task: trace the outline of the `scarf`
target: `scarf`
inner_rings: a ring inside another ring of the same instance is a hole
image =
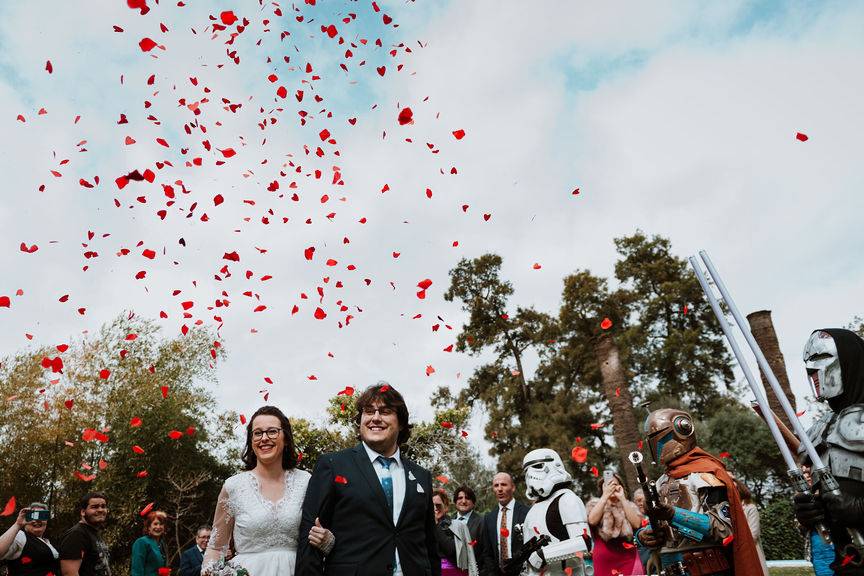
[[[635,504],[629,501],[612,501],[610,498],[606,503],[601,521],[595,529],[604,542],[608,542],[616,538],[623,538],[629,541],[633,535],[633,531],[631,526],[626,517],[624,507],[629,505],[635,507]],[[586,507],[588,514],[599,503],[599,499],[593,497],[588,503]]]
[[[693,473],[711,473],[724,484],[729,504],[734,538],[731,543],[733,550],[733,573],[737,576],[748,576],[762,573],[762,568],[751,532],[734,482],[727,472],[723,463],[713,456],[697,447],[667,464],[666,474],[671,478],[679,479]]]

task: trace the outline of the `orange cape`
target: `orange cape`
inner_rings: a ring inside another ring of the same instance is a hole
[[[666,472],[669,477],[679,479],[693,473],[711,473],[725,485],[729,503],[734,537],[731,543],[733,550],[733,573],[738,576],[747,576],[761,574],[762,568],[755,545],[740,499],[737,488],[733,480],[726,470],[724,464],[712,455],[697,447],[669,463]]]

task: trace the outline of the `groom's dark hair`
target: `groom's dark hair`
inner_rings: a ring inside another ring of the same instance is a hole
[[[298,462],[290,421],[279,408],[270,405],[259,408],[248,421],[247,427],[246,441],[241,458],[245,466],[246,470],[253,470],[257,464],[257,458],[252,447],[252,436],[254,420],[258,416],[265,415],[274,416],[279,419],[285,444],[282,459],[282,469],[287,470],[295,468]]]
[[[409,413],[402,395],[387,383],[382,381],[377,384],[368,387],[357,399],[355,421],[359,428],[363,411],[366,407],[378,402],[395,411],[401,428],[397,438],[397,444],[402,445],[406,443],[410,437],[411,431],[411,426],[409,423]]]

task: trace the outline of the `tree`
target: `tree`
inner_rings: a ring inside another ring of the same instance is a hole
[[[634,491],[638,484],[634,468],[625,461],[627,453],[638,449],[639,436],[629,384],[631,377],[626,367],[626,359],[619,347],[611,329],[614,325],[618,331],[625,329],[628,316],[630,295],[625,291],[609,292],[606,281],[586,271],[579,271],[565,278],[559,321],[564,346],[559,351],[563,350],[572,367],[578,370],[578,377],[592,389],[601,389],[612,417],[613,434],[618,451],[618,468],[625,478],[628,489]]]
[[[723,396],[736,392],[728,353],[721,329],[693,272],[689,269],[686,261],[672,254],[670,240],[658,236],[648,237],[640,230],[632,235],[613,240],[620,257],[615,266],[615,276],[630,296],[632,318],[629,328],[621,337],[622,344],[629,352],[629,366],[633,373],[638,396],[647,402],[662,396],[678,396],[684,399],[697,419],[708,416],[723,403]]]
[[[211,520],[221,482],[233,469],[217,456],[220,447],[233,444],[234,415],[217,412],[214,398],[200,383],[214,378],[214,362],[225,352],[208,331],[199,328],[174,338],[162,337],[156,324],[125,313],[92,337],[21,353],[4,361],[0,370],[0,395],[10,400],[0,405],[0,469],[18,471],[0,478],[0,494],[15,494],[22,503],[32,499],[48,501],[55,513],[51,528],[56,535],[77,520],[74,501],[89,489],[106,492],[112,517],[105,534],[116,566],[127,564],[131,541],[140,534],[140,510],[150,502],[169,513],[172,524],[168,537],[178,546],[190,541],[198,524]],[[174,557],[180,550],[169,550]]]
[[[596,390],[592,390],[573,367],[567,351],[560,351],[560,324],[550,315],[527,308],[518,308],[515,315],[508,314],[508,298],[513,292],[512,284],[500,278],[501,257],[488,254],[472,260],[463,259],[451,272],[451,285],[444,297],[448,300],[459,299],[470,318],[457,337],[457,349],[475,355],[491,349],[494,359],[476,369],[458,399],[461,406],[481,404],[490,416],[485,431],[492,445],[491,454],[498,456],[499,469],[510,472],[518,481],[522,475],[521,465],[524,454],[532,448],[543,446],[553,448],[566,459],[576,445],[595,450],[591,460],[607,451],[603,432],[591,426],[597,419],[591,408],[597,397]],[[534,375],[527,375],[524,370],[523,356],[529,352],[539,358],[539,365]],[[594,484],[587,466],[574,467],[574,473],[580,481]]]

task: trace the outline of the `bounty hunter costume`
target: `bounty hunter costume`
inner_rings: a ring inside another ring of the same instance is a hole
[[[661,506],[656,511],[659,518],[668,521],[672,528],[671,537],[665,537],[646,526],[635,535],[642,545],[655,549],[661,547],[661,557],[667,574],[756,576],[761,573],[762,569],[737,490],[723,463],[697,446],[692,419],[688,413],[677,409],[660,409],[651,413],[646,422],[647,441],[654,460],[666,467],[666,472],[658,479],[657,484]]]
[[[526,494],[529,499],[537,501],[531,506],[523,524],[523,541],[527,542],[535,536],[548,535],[552,541],[529,557],[526,573],[533,575],[556,576],[567,574],[575,576],[589,576],[594,573],[589,561],[580,556],[591,550],[591,542],[586,510],[581,498],[572,490],[572,478],[565,468],[560,457],[554,450],[544,448],[531,451],[523,458],[523,467],[527,487]]]
[[[843,329],[825,329],[812,332],[804,350],[804,362],[816,399],[827,401],[831,409],[815,422],[808,434],[817,452],[838,483],[839,493],[822,493],[815,499],[800,494],[795,497],[796,515],[803,526],[811,529],[818,521],[825,521],[834,542],[835,560],[832,567],[837,575],[863,575],[864,571],[861,560],[861,533],[864,529],[864,341],[856,333]],[[812,465],[805,452],[801,458],[804,463]],[[819,479],[814,473],[814,489]]]

